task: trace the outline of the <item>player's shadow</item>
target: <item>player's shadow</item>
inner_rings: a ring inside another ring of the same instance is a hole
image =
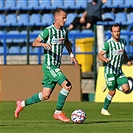
[[[95,123],[99,124],[102,123],[100,124],[107,123],[114,123],[117,122],[115,123],[120,122],[133,122],[133,120],[113,120],[111,121],[107,120],[109,121],[106,120],[104,121],[86,121],[83,123],[81,124],[97,124]],[[65,124],[75,124],[72,122],[68,123]]]
[[[111,123],[118,122],[133,122],[133,120],[113,120],[109,121],[108,119],[108,121],[106,120],[104,121],[92,121],[84,123],[85,124],[89,124],[102,123],[110,123],[113,122]]]

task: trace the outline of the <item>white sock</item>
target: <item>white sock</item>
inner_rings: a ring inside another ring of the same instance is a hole
[[[109,101],[113,101],[112,100],[113,97],[111,95],[107,94],[107,96],[106,96]]]
[[[56,114],[60,114],[62,111],[57,110],[56,109],[54,113]]]
[[[21,103],[21,106],[24,107],[25,107],[25,103],[24,99]]]
[[[42,96],[42,92],[40,92],[39,94],[39,98],[42,102],[44,100]]]
[[[122,92],[123,92],[123,88],[122,90],[121,86],[117,89]]]

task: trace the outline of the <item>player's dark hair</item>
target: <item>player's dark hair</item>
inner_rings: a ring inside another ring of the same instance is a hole
[[[97,0],[93,0],[93,2],[97,3],[99,1]]]
[[[65,10],[62,8],[55,8],[57,9],[53,10],[53,14],[55,17],[56,14],[61,12],[62,11],[66,13],[67,13],[66,10]]]
[[[121,29],[120,24],[116,23],[114,24],[110,27],[110,31],[112,32],[112,27],[119,27],[121,31]]]

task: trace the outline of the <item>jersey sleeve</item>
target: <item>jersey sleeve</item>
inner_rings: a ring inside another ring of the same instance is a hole
[[[40,32],[39,36],[45,43],[45,41],[48,37],[49,34],[47,29],[44,29],[44,30]]]
[[[106,42],[105,42],[103,47],[102,50],[106,52],[108,52],[109,48],[109,44]]]

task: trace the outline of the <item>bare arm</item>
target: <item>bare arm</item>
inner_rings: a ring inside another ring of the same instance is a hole
[[[44,44],[40,41],[42,41],[40,37],[38,37],[33,41],[32,46],[37,47],[42,46]]]
[[[65,45],[70,55],[71,53],[72,55],[72,49],[71,45],[72,45],[70,41],[67,39],[65,41]]]
[[[104,56],[106,52],[102,50],[101,50],[99,54],[98,55],[98,59],[102,61],[107,63],[111,61],[109,58],[104,57]]]
[[[87,14],[87,11],[84,11],[83,14],[82,18],[83,16],[85,18]]]
[[[132,63],[129,59],[125,50],[124,51],[124,57],[127,62],[127,65],[130,66],[132,65]]]
[[[86,19],[85,21],[85,17],[87,16],[87,11],[84,11],[82,17],[80,19],[80,23],[85,23]]]
[[[32,44],[32,46],[37,47],[43,46],[44,48],[49,50],[50,48],[51,50],[51,45],[46,43],[43,43],[41,38],[39,37],[37,37]]]
[[[70,41],[67,39],[65,41],[66,50],[67,49],[70,55],[71,59],[71,62],[75,65],[73,66],[78,66],[78,62],[74,56],[72,52],[72,48],[71,45],[72,45]]]

